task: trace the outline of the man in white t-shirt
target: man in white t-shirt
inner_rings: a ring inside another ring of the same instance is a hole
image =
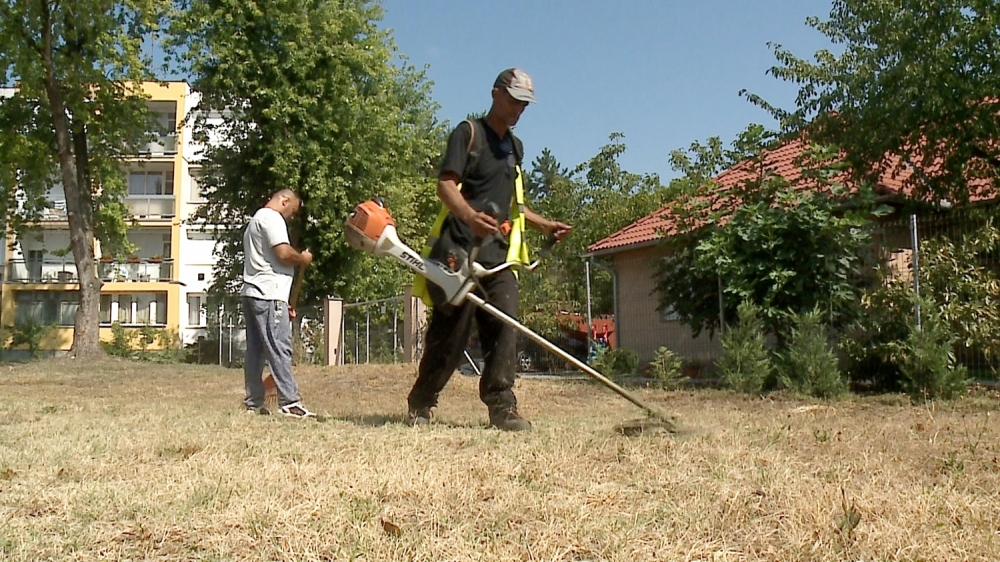
[[[309,249],[299,252],[290,246],[286,222],[300,209],[301,200],[292,190],[283,189],[272,196],[266,205],[257,211],[246,228],[244,236],[244,282],[241,293],[246,329],[246,352],[244,366],[246,393],[244,404],[248,413],[270,414],[263,406],[265,393],[262,377],[265,360],[269,365],[277,389],[280,413],[292,417],[303,418],[316,416],[301,403],[297,386],[291,371],[292,346],[291,341],[291,321],[296,315],[288,303],[296,266],[308,266],[313,258]]]

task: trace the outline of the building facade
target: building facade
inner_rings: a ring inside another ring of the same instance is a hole
[[[182,344],[191,343],[206,331],[205,295],[211,282],[214,242],[213,235],[187,223],[203,200],[197,179],[200,167],[197,147],[191,140],[190,127],[185,125],[185,117],[197,104],[197,97],[184,82],[142,84],[150,114],[155,117],[154,139],[122,163],[128,177],[125,201],[131,221],[127,236],[135,251],[127,256],[113,256],[101,249],[99,241],[95,241],[97,271],[102,281],[100,313],[101,340],[111,340],[111,325],[116,322],[129,329],[148,325],[176,335]],[[4,270],[0,299],[6,344],[12,327],[26,325],[51,326],[41,344],[41,349],[55,352],[68,351],[72,344],[74,320],[79,300],[79,282],[76,265],[69,250],[69,228],[62,186],[54,186],[47,195],[47,206],[36,231],[10,240],[3,250]]]

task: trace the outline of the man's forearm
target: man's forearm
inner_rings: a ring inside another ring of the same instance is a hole
[[[525,219],[528,225],[546,234],[550,234],[553,227],[552,222],[536,213],[526,206],[525,205],[524,210]]]
[[[292,254],[289,259],[286,263],[286,265],[297,266],[306,265],[309,263],[306,259],[303,253],[292,249]]]
[[[281,263],[287,266],[294,267],[302,265],[306,265],[310,262],[303,253],[296,250],[288,244],[282,244],[275,247],[275,255]]]
[[[439,197],[445,206],[458,218],[464,222],[468,222],[470,217],[475,211],[468,203],[461,194],[456,182],[452,180],[441,180],[438,184],[437,192]]]

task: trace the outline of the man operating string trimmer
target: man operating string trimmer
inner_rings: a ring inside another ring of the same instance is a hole
[[[524,203],[521,165],[523,154],[522,142],[510,131],[528,104],[535,101],[532,80],[523,70],[512,68],[501,72],[493,84],[491,108],[484,118],[465,121],[452,131],[440,170],[437,192],[444,205],[428,241],[430,255],[443,263],[459,263],[478,239],[483,241],[476,260],[487,268],[509,261],[528,262],[523,230],[527,224],[551,238],[562,240],[572,230],[569,225],[547,219],[531,211]],[[417,276],[413,291],[433,308],[416,381],[408,397],[408,423],[414,425],[429,424],[440,393],[460,363],[475,319],[484,355],[484,368],[480,382],[480,398],[488,406],[490,426],[509,431],[531,430],[531,424],[518,413],[516,398],[512,390],[515,378],[516,330],[467,301],[454,308],[434,297],[434,287],[428,287],[423,276]],[[518,316],[518,287],[514,272],[508,268],[480,280],[480,289],[485,300],[510,317]]]

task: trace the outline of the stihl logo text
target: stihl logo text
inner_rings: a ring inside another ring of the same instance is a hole
[[[408,263],[412,265],[421,271],[425,271],[426,267],[422,259],[413,255],[408,252],[403,251],[400,255],[401,259]]]

